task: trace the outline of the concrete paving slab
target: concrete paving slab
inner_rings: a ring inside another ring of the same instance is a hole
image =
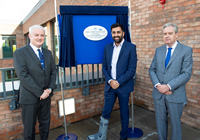
[[[137,120],[137,122],[144,126],[147,126],[145,127],[150,128],[154,130],[157,130],[156,123],[155,114],[151,112],[149,113],[148,113],[143,117]]]
[[[154,112],[152,112],[137,106],[134,106],[134,127],[141,129],[143,132],[143,136],[134,140],[158,140],[157,135],[157,130],[156,125],[155,116]],[[73,133],[77,135],[78,136],[78,140],[86,140],[88,135],[94,134],[98,132],[99,128],[100,115],[90,118],[74,123],[67,125],[67,129],[68,133]],[[121,127],[120,116],[120,110],[116,110],[112,112],[110,121],[107,134],[107,140],[119,140],[120,136]],[[182,124],[182,132],[183,136],[182,140],[200,140],[200,131],[192,128],[186,125]],[[49,136],[49,140],[54,140],[60,135],[65,133],[64,128],[65,127],[61,127],[56,129],[50,130]],[[170,140],[171,134],[171,129],[170,122],[169,120],[168,135],[168,140]],[[130,113],[129,127],[132,127],[131,111]],[[40,134],[36,134],[36,140],[40,140],[39,135]],[[129,140],[133,140],[134,139],[127,139]],[[18,139],[23,140],[23,138]],[[131,106],[130,109],[131,110]]]

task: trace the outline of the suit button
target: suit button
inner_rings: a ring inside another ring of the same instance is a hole
[[[162,82],[161,82],[162,84],[164,83]]]
[[[164,74],[165,76],[165,73]]]

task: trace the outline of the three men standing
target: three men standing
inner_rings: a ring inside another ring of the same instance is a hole
[[[44,42],[45,34],[45,29],[41,26],[35,25],[29,28],[29,32],[30,44],[18,49],[14,53],[14,67],[17,75],[20,81],[20,86],[19,101],[21,105],[22,109],[22,120],[24,127],[24,140],[35,140],[35,131],[36,119],[38,115],[39,128],[41,140],[48,140],[48,136],[50,123],[50,119],[51,113],[50,115],[51,98],[53,95],[53,90],[55,85],[56,75],[55,63],[52,54],[49,50],[42,48],[41,47]]]
[[[167,117],[169,113],[172,131],[172,135],[171,140],[182,140],[181,122],[181,118],[184,106],[187,102],[187,98],[185,89],[185,85],[189,80],[191,76],[193,64],[192,52],[193,52],[192,48],[180,43],[177,39],[178,35],[178,26],[172,23],[168,23],[163,26],[163,38],[166,45],[157,48],[149,70],[150,77],[152,82],[154,86],[152,95],[154,99],[154,104],[155,110],[156,120],[158,135],[159,140],[167,140],[168,123],[168,119]]]
[[[163,26],[164,41],[166,45],[157,48],[149,70],[151,80],[154,86],[152,95],[154,99],[154,102],[158,135],[159,140],[167,140],[168,121],[167,117],[169,113],[172,130],[172,135],[171,140],[182,140],[181,122],[181,118],[183,110],[183,106],[187,103],[187,98],[185,89],[185,85],[189,80],[191,76],[193,63],[192,54],[192,48],[182,44],[177,41],[178,33],[178,27],[174,24],[168,23]],[[14,52],[14,65],[17,75],[20,80],[20,103],[22,107],[22,119],[24,127],[24,136],[25,140],[35,140],[35,130],[36,118],[38,117],[41,140],[47,140],[49,131],[50,119],[50,109],[52,92],[55,85],[56,73],[55,64],[51,52],[41,47],[44,42],[45,33],[44,28],[38,25],[35,25],[29,28],[29,32],[30,44],[22,48],[18,49]],[[88,136],[88,140],[106,140],[108,124],[113,107],[117,97],[118,97],[120,108],[121,121],[122,129],[120,133],[121,140],[126,140],[128,135],[129,115],[129,110],[128,105],[130,92],[134,91],[133,79],[136,69],[137,61],[136,46],[128,42],[123,39],[125,33],[122,24],[116,23],[111,26],[111,31],[114,42],[105,46],[103,65],[103,72],[106,80],[104,92],[105,99],[100,124],[99,132],[96,134]]]
[[[131,93],[134,89],[133,82],[133,77],[135,73],[136,69],[137,62],[136,47],[135,45],[128,42],[123,39],[125,33],[122,25],[118,23],[116,23],[111,26],[112,39],[113,37],[114,42],[105,46],[103,64],[103,72],[105,77],[106,83],[105,81],[104,96],[104,107],[102,113],[99,130],[100,131],[96,134],[88,136],[88,140],[106,140],[108,124],[109,123],[110,115],[117,97],[118,97],[120,108],[121,121],[122,129],[120,133],[121,140],[126,140],[128,135],[129,115],[129,110],[128,106],[130,91]]]

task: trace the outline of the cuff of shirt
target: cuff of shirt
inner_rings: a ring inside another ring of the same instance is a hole
[[[155,87],[161,83],[157,83],[154,87],[156,88],[158,87]]]
[[[108,82],[109,85],[110,83],[110,81],[114,79],[110,79]]]
[[[171,90],[172,90],[169,84],[167,84],[170,89]]]

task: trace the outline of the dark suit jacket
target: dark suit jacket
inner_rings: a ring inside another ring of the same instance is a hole
[[[129,93],[133,91],[134,89],[133,81],[133,77],[135,73],[136,69],[137,61],[136,46],[126,41],[124,41],[119,56],[116,69],[116,79],[120,85],[118,89],[119,92],[122,93]],[[106,81],[105,86],[105,91],[108,92],[111,87],[108,83],[109,80],[112,79],[111,74],[111,66],[113,50],[113,43],[112,43],[105,46],[103,62],[103,71],[105,78]]]
[[[55,63],[52,54],[49,50],[42,48],[42,50],[44,57],[45,66],[45,70],[43,70],[39,60],[35,53],[31,47],[32,46],[28,45],[18,49],[14,52],[14,67],[17,75],[20,81],[20,96],[19,100],[20,104],[34,104],[38,102],[40,97],[46,88],[52,88],[52,92],[53,90],[55,85],[56,75]],[[51,92],[50,97],[54,94],[52,93]]]
[[[179,42],[178,43],[174,51],[166,68],[165,67],[165,61],[167,48],[166,45],[157,48],[153,59],[149,70],[150,77],[154,87],[157,83],[164,84],[169,84],[172,89],[172,94],[167,96],[166,97],[167,100],[171,102],[180,103],[185,103],[187,102],[187,98],[185,89],[185,85],[189,80],[191,76],[192,72],[193,63],[192,52],[193,52],[192,48],[191,48]],[[153,93],[152,95],[154,99],[160,99],[162,95],[155,87],[153,89]]]

